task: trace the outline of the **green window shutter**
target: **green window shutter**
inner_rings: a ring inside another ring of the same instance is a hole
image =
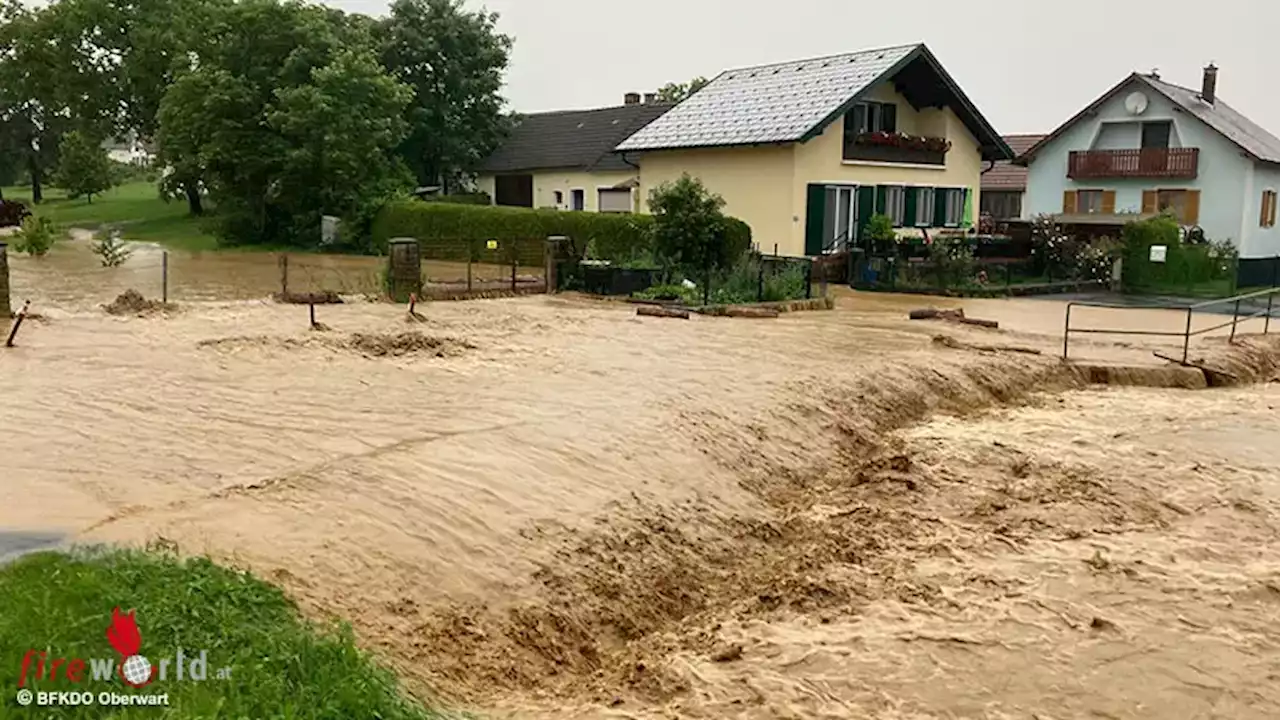
[[[865,228],[871,217],[874,213],[876,190],[875,186],[860,186],[857,191],[857,220],[856,224],[857,232],[857,239],[860,240],[865,236]]]
[[[904,214],[902,226],[907,227],[915,227],[918,201],[918,196],[919,188],[912,187],[908,187],[903,189],[905,194],[904,203]]]
[[[935,191],[935,200],[934,215],[932,227],[944,227],[946,223],[946,211],[948,196],[955,190],[942,188],[937,188]]]
[[[875,186],[875,214],[884,214],[886,210],[886,198],[887,192],[885,186]]]
[[[807,191],[805,251],[806,255],[814,256],[822,254],[824,221],[826,208],[825,209],[826,190],[824,185],[810,184]]]

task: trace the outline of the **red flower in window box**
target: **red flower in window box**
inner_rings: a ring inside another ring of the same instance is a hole
[[[892,133],[878,131],[859,134],[856,139],[857,144],[895,147],[916,150],[945,153],[951,149],[951,142],[945,138],[917,136],[902,133]]]

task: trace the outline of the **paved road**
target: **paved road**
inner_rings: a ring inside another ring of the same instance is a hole
[[[1062,293],[1046,295],[1028,296],[1029,299],[1049,300],[1061,302],[1091,302],[1104,303],[1136,308],[1184,308],[1189,305],[1205,302],[1207,298],[1169,296],[1127,295],[1096,290],[1095,292]],[[1267,297],[1249,299],[1241,303],[1241,314],[1248,314],[1265,311],[1267,307]],[[1197,314],[1204,312],[1231,315],[1234,310],[1233,303],[1221,303],[1196,309]],[[1272,318],[1280,318],[1280,294],[1273,301]]]

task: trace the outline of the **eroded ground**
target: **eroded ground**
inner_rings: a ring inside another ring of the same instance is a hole
[[[1002,320],[1001,333],[901,319],[920,299],[843,295],[835,312],[799,313],[776,320],[636,319],[630,306],[554,298],[427,304],[424,323],[407,322],[403,308],[359,303],[319,309],[328,332],[309,331],[306,309],[260,302],[188,303],[176,313],[114,318],[79,304],[53,308],[24,331],[19,349],[0,353],[1,527],[72,534],[83,541],[167,542],[246,565],[281,583],[314,614],[342,616],[422,694],[436,692],[455,704],[523,717],[879,717],[883,718],[1274,717],[1279,713],[1280,569],[1276,549],[1280,394],[1269,384],[1194,392],[1129,388],[1087,389],[1055,360],[1062,308],[1040,301],[970,303],[971,314]],[[931,341],[940,332],[973,344],[1006,343],[1045,350],[1045,356],[952,349]],[[1111,359],[1150,359],[1148,350],[1095,341],[1080,347]]]

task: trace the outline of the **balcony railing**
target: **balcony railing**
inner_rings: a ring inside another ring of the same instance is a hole
[[[1154,149],[1135,149],[1078,151],[1069,153],[1068,177],[1074,179],[1131,178],[1169,178],[1190,179],[1198,176],[1198,148],[1158,148]]]
[[[894,133],[875,133],[866,133],[846,138],[843,155],[845,161],[868,161],[909,164],[945,165],[950,143],[944,138],[917,137]]]

